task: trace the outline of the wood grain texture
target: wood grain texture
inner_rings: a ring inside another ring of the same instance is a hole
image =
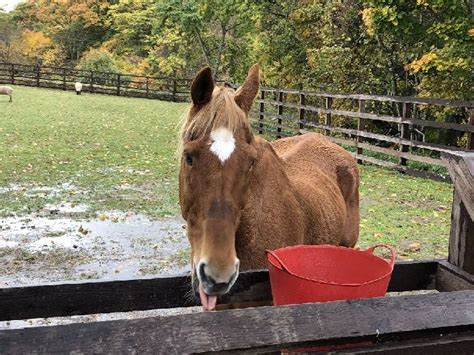
[[[454,193],[451,218],[451,224],[449,248],[449,261],[464,270],[474,275],[474,152],[459,152],[455,153],[446,153],[442,154],[442,158],[447,167],[454,185]]]
[[[394,102],[418,104],[433,105],[457,107],[474,108],[474,102],[472,101],[451,100],[441,99],[419,98],[415,97],[393,96],[374,95],[354,94],[333,94],[322,92],[300,91],[302,90],[285,89],[262,87],[261,90],[268,92],[282,91],[289,94],[296,94],[303,93],[307,96],[322,97],[330,97],[338,99],[353,99],[357,100],[362,99],[369,101]]]
[[[443,292],[448,292],[462,290],[474,290],[474,275],[469,273],[457,266],[450,263],[446,261],[441,261],[438,265],[438,270],[436,276],[436,289]]]
[[[399,338],[408,339],[422,338],[428,331],[431,336],[443,334],[447,335],[474,331],[474,291],[460,291],[438,294],[369,299],[287,306],[253,308],[162,317],[112,321],[0,331],[0,353],[118,353],[193,353],[217,351],[269,350],[296,347],[333,344],[358,343],[365,341],[381,343]]]
[[[42,317],[65,316],[98,313],[123,312],[124,311],[195,306],[199,304],[198,298],[192,296],[189,276],[166,278],[142,279],[123,281],[93,282],[21,287],[14,287],[0,288],[0,320],[24,319]],[[389,286],[390,292],[430,289],[434,288],[434,280],[437,268],[437,262],[433,261],[426,262],[400,262],[396,263]],[[229,294],[219,298],[219,304],[243,304],[251,302],[267,302],[272,299],[268,273],[266,270],[241,273],[236,283]]]
[[[431,355],[441,354],[472,355],[474,351],[474,333],[466,332],[466,333],[447,335],[439,335],[418,340],[401,340],[378,344],[376,344],[372,347],[368,347],[357,349],[345,350],[334,352],[338,354],[374,354],[397,355],[401,354],[406,355],[417,355],[429,353]]]

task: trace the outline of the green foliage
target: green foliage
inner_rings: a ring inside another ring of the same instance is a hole
[[[370,94],[415,95],[469,100],[474,98],[474,19],[472,6],[464,0],[351,0],[339,1],[313,0],[281,0],[256,2],[248,0],[219,1],[215,0],[141,0],[95,1],[89,0],[54,2],[47,0],[29,0],[17,6],[8,23],[38,34],[42,33],[53,42],[40,56],[45,62],[56,63],[62,61],[76,65],[91,47],[108,51],[113,58],[114,65],[122,71],[136,74],[190,77],[204,65],[210,65],[216,77],[241,82],[245,77],[248,67],[255,62],[261,63],[263,83],[267,85],[342,92],[356,92]],[[0,28],[6,26],[4,13],[0,18]]]
[[[107,73],[117,73],[118,71],[115,65],[111,54],[104,50],[98,50],[92,49],[84,55],[81,59],[78,65],[78,69],[97,72],[98,73],[94,73],[94,83],[101,84],[112,84],[110,77]],[[90,82],[90,76],[86,74],[82,80],[84,82]]]

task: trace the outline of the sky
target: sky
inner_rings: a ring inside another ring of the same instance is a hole
[[[2,8],[6,11],[8,12],[12,10],[15,6],[17,4],[23,0],[0,0],[0,8]]]

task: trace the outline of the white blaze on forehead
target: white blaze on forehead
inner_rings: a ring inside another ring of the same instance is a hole
[[[227,160],[235,149],[235,140],[231,131],[226,128],[222,127],[211,132],[210,137],[211,141],[210,142],[210,148],[211,152],[217,156],[223,164]]]

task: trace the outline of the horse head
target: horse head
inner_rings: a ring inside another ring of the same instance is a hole
[[[191,265],[193,273],[193,286],[200,295],[203,306],[210,309],[214,308],[217,296],[228,292],[238,277],[240,263],[235,246],[236,231],[239,225],[241,214],[249,195],[249,184],[252,168],[257,158],[257,152],[253,144],[254,140],[248,116],[251,107],[259,88],[259,66],[253,65],[243,85],[236,91],[228,87],[215,87],[210,68],[203,68],[195,78],[191,87],[192,103],[181,131],[179,187],[179,195],[182,214],[187,223],[187,232],[191,247]]]

